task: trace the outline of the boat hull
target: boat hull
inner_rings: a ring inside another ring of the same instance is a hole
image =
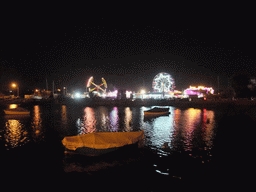
[[[10,115],[28,115],[31,113],[28,111],[21,111],[23,112],[19,111],[14,111],[4,110],[5,114]]]
[[[99,156],[110,153],[114,152],[127,151],[130,149],[133,149],[138,148],[138,143],[136,143],[134,144],[128,145],[120,147],[109,148],[105,149],[98,149],[86,147],[81,147],[76,149],[75,151],[65,148],[65,152],[68,153],[74,154],[78,154],[87,156],[91,156],[91,157],[95,156]]]
[[[67,152],[77,153],[82,154],[89,156],[96,156],[115,151],[119,149],[126,148],[126,146],[131,146],[135,144],[140,147],[143,146],[144,131],[141,131],[137,132],[115,132],[91,133],[83,135],[74,136],[70,136],[66,137],[62,140],[62,144],[63,144]]]
[[[144,115],[149,116],[153,116],[162,115],[166,115],[171,113],[169,112],[146,112],[145,110]]]
[[[170,108],[160,108],[156,107],[147,111],[144,111],[144,116],[155,116],[166,115],[170,114],[169,109]]]

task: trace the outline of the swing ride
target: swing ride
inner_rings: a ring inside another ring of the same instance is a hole
[[[87,84],[87,88],[89,88],[89,92],[94,92],[96,94],[104,94],[106,93],[107,85],[106,80],[103,78],[101,78],[102,82],[103,83],[99,84],[99,85],[94,82],[94,80],[93,76],[91,76],[88,81]],[[101,90],[101,93],[100,92]]]

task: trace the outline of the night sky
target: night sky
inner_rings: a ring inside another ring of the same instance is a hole
[[[155,75],[160,72],[166,72],[171,74],[175,80],[176,88],[180,90],[184,89],[191,85],[200,85],[211,86],[217,90],[217,77],[220,77],[220,88],[224,89],[230,86],[229,78],[234,74],[240,71],[245,71],[251,76],[256,76],[255,53],[255,32],[252,11],[241,8],[243,12],[234,9],[231,13],[225,9],[218,11],[213,11],[208,14],[208,10],[194,14],[190,13],[181,17],[166,14],[162,15],[154,14],[127,15],[123,16],[104,14],[100,15],[96,14],[75,16],[67,11],[63,14],[36,10],[29,12],[18,11],[14,9],[1,15],[0,46],[0,92],[9,88],[11,82],[17,82],[21,89],[45,88],[46,77],[51,90],[53,80],[57,88],[68,87],[69,91],[80,89],[85,90],[86,82],[90,76],[94,76],[95,83],[101,83],[101,77],[105,78],[110,88],[122,88],[137,91],[144,87],[148,91],[152,91],[151,84]]]

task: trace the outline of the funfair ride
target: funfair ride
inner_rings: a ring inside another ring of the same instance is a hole
[[[163,72],[159,73],[154,77],[152,84],[152,87],[155,93],[156,92],[162,92],[164,94],[166,92],[173,91],[175,87],[175,83],[174,80],[170,74]]]
[[[100,92],[100,89],[102,93],[101,94],[101,95],[106,94],[107,84],[105,79],[104,78],[100,79],[102,80],[102,84],[98,85],[95,83],[94,82],[93,76],[91,76],[88,81],[87,84],[87,88],[89,88],[89,92],[93,92],[93,91],[97,90],[97,93],[100,94],[99,90]]]

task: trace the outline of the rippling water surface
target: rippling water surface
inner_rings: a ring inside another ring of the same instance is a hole
[[[93,108],[91,107],[75,107],[63,105],[45,106],[34,105],[30,107],[30,116],[15,116],[2,114],[0,120],[1,125],[0,134],[0,140],[1,150],[5,150],[18,149],[31,143],[36,144],[56,141],[60,142],[65,136],[76,135],[80,135],[95,132],[123,132],[144,130],[145,134],[145,148],[150,150],[154,156],[158,156],[160,160],[156,160],[152,165],[156,173],[164,175],[170,175],[171,165],[160,158],[170,156],[174,153],[186,152],[190,157],[198,158],[203,162],[209,161],[211,157],[211,149],[213,145],[213,140],[215,136],[216,119],[214,110],[198,109],[191,108],[187,109],[180,109],[169,106],[164,106],[170,110],[170,115],[148,118],[144,117],[144,111],[152,107],[109,107],[101,106]],[[66,172],[77,170],[80,165],[79,171],[83,171],[86,169],[80,163],[75,169],[69,168],[65,169]],[[18,107],[13,104],[8,107]],[[72,163],[73,168],[75,163]]]
[[[255,142],[255,119],[256,109],[245,107],[243,112],[240,107],[234,107],[228,110],[218,109],[213,110],[192,108],[182,109],[170,106],[163,106],[169,108],[170,114],[152,118],[145,118],[143,112],[152,107],[107,107],[103,106],[89,107],[56,104],[44,106],[34,105],[27,107],[31,114],[27,116],[20,116],[0,114],[0,151],[1,157],[0,170],[6,170],[3,174],[8,174],[20,179],[23,173],[34,175],[55,175],[52,173],[59,173],[82,172],[84,178],[91,178],[91,175],[103,176],[103,180],[110,179],[109,174],[115,174],[114,178],[125,183],[135,182],[143,187],[148,186],[148,191],[153,191],[152,186],[157,192],[160,185],[165,189],[172,184],[177,184],[177,181],[192,181],[196,183],[203,180],[209,184],[215,183],[221,180],[226,182],[228,178],[232,177],[231,181],[236,180],[238,184],[242,178],[251,178],[247,172],[253,169],[255,159],[254,154]],[[145,137],[145,148],[115,155],[111,154],[97,157],[89,157],[64,153],[64,148],[61,141],[65,136],[81,135],[96,132],[117,132],[139,131],[144,129]],[[9,108],[14,108],[18,105],[10,105]],[[225,114],[230,111],[230,115]]]
[[[173,107],[168,107],[171,114],[167,115],[150,118],[144,117],[143,111],[150,109],[149,107],[133,108],[127,107],[123,108],[117,107],[110,108],[102,107],[94,108],[86,107],[84,110],[84,115],[77,118],[76,122],[77,130],[77,134],[84,134],[94,132],[103,132],[126,131],[132,131],[145,130],[145,145],[153,149],[158,150],[166,149],[192,151],[193,148],[202,148],[205,150],[209,150],[212,145],[212,140],[214,136],[214,128],[215,124],[214,111],[203,109],[204,110],[191,108],[184,110],[177,109]]]

